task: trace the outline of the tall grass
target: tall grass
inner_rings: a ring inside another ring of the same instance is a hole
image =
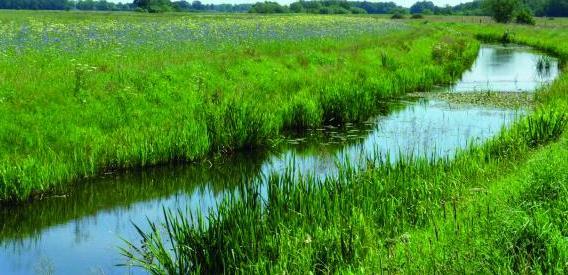
[[[560,129],[566,129],[566,118],[543,111],[532,115],[510,131],[477,149],[463,152],[454,160],[402,159],[395,163],[382,162],[364,172],[357,172],[347,164],[343,165],[340,177],[323,179],[308,177],[294,177],[292,171],[282,176],[274,176],[269,179],[268,186],[259,186],[253,183],[240,189],[238,198],[229,198],[214,211],[206,214],[207,219],[184,216],[186,212],[165,212],[166,220],[162,227],[152,223],[151,232],[141,232],[142,246],[130,244],[122,251],[124,255],[132,260],[129,264],[140,266],[156,274],[163,272],[170,274],[195,272],[204,273],[242,273],[303,272],[328,273],[353,268],[366,268],[370,272],[391,271],[396,272],[405,271],[404,264],[413,259],[400,259],[393,251],[409,256],[423,251],[400,251],[398,247],[414,241],[409,233],[427,226],[434,226],[430,241],[439,241],[441,229],[437,228],[436,220],[439,216],[457,225],[463,198],[481,182],[502,168],[499,163],[527,152],[537,141],[539,146],[558,139],[562,131],[550,132],[545,125],[561,125]],[[520,261],[529,260],[538,263],[522,253],[548,253],[527,251],[525,246],[531,246],[523,239],[519,239],[516,250],[509,251],[505,245],[500,246]],[[494,267],[509,268],[520,272],[519,266],[500,257]],[[475,224],[458,225],[454,230],[475,230]],[[561,264],[567,258],[557,257],[552,264]],[[422,266],[422,273],[437,266]],[[506,241],[516,241],[511,237],[500,235]]]
[[[127,244],[122,253],[134,264],[154,273],[281,273],[384,273],[567,273],[568,247],[564,237],[567,218],[565,214],[568,179],[565,172],[568,166],[566,129],[568,121],[565,89],[568,77],[563,75],[553,85],[539,92],[538,103],[534,112],[487,143],[461,151],[454,160],[442,159],[401,158],[396,162],[374,162],[363,171],[356,171],[348,164],[341,165],[342,172],[337,178],[292,177],[293,170],[284,175],[270,177],[267,187],[252,183],[241,188],[237,199],[230,197],[215,212],[207,213],[208,220],[189,218],[184,211],[164,213],[167,218],[164,226],[153,224],[151,232],[141,232],[142,244]],[[555,51],[568,52],[564,45],[556,45]],[[523,35],[516,35],[514,39],[524,39]],[[474,27],[472,32],[483,32]]]
[[[272,17],[250,16],[216,17],[121,15],[114,14],[92,16],[70,13],[46,13],[46,17],[37,17],[35,13],[19,13],[21,17],[0,13],[2,20],[0,47],[0,146],[0,200],[23,200],[49,191],[56,187],[109,170],[123,169],[179,161],[193,161],[214,153],[225,153],[247,147],[265,146],[284,129],[313,127],[328,121],[354,121],[366,119],[375,108],[379,99],[454,81],[459,68],[464,68],[474,59],[478,44],[473,39],[445,29],[425,27],[417,28],[367,17],[332,17],[292,16]],[[439,45],[453,53],[452,58],[434,64],[432,50]]]

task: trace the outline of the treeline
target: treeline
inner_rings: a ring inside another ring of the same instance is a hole
[[[190,11],[188,12],[197,11],[201,11],[230,12],[247,12],[251,10],[252,4],[203,4],[199,1],[194,1],[190,3],[185,1],[175,1],[177,2],[172,2],[172,6],[175,11]]]
[[[251,4],[239,4],[235,5],[227,4],[203,4],[199,1],[188,2],[186,1],[176,1],[172,2],[168,0],[135,0],[131,3],[114,3],[103,0],[98,1],[90,0],[80,0],[76,1],[70,0],[0,0],[0,9],[27,10],[75,10],[98,11],[149,11],[153,12],[170,11],[195,12],[205,12],[209,11],[218,12],[248,12],[253,5]]]
[[[359,14],[363,13],[372,14],[406,14],[410,13],[415,14],[419,13],[428,14],[437,14],[441,15],[458,14],[463,14],[472,15],[483,14],[477,9],[481,6],[480,2],[473,2],[452,7],[451,6],[439,7],[429,1],[417,2],[410,8],[399,6],[393,2],[378,2],[356,1],[322,0],[324,1],[301,1],[292,3],[288,6],[283,6],[276,2],[259,2],[253,5],[250,11],[252,13],[307,13],[330,14]]]
[[[0,9],[13,9],[17,10],[21,9],[34,10],[69,10],[73,9],[86,10],[105,10],[109,11],[118,10],[130,10],[134,9],[133,4],[123,4],[121,3],[117,4],[101,0],[102,1],[84,0],[75,1],[67,0],[0,0]]]
[[[269,1],[255,3],[250,10],[251,13],[308,13],[331,14],[344,14],[348,13],[355,14],[363,13],[376,14],[423,14],[427,15],[431,14],[442,15],[492,15],[491,9],[487,4],[488,0],[476,0],[472,2],[464,3],[453,6],[436,6],[432,1],[418,1],[409,8],[399,6],[392,2],[343,1],[335,0],[324,0],[322,1],[301,1],[292,3],[288,6]],[[526,9],[536,16],[548,16],[555,17],[568,16],[568,0],[500,0],[510,2],[509,4],[513,6],[520,6]]]
[[[60,10],[87,10],[110,11],[139,11],[158,12],[169,11],[192,12],[240,12],[263,13],[306,13],[329,14],[406,14],[410,13],[414,14],[463,15],[492,15],[487,3],[492,0],[478,0],[453,6],[440,7],[429,1],[423,1],[417,2],[409,8],[399,6],[393,2],[342,1],[338,0],[308,1],[298,1],[285,6],[275,2],[259,2],[255,4],[203,4],[199,1],[189,2],[185,1],[155,0],[135,0],[131,3],[114,3],[101,0],[0,0],[0,9]],[[498,0],[509,6],[521,6],[531,13],[537,16],[564,17],[568,16],[568,0]]]
[[[303,13],[326,14],[362,14],[366,13],[371,14],[385,14],[401,12],[406,12],[405,8],[397,5],[393,2],[342,1],[332,0],[325,0],[323,1],[301,1],[292,3],[288,6],[283,6],[276,2],[259,2],[253,5],[250,11],[252,13]]]
[[[470,15],[492,15],[491,3],[495,1],[489,0],[478,0],[471,2],[465,3],[454,6],[439,7],[428,1],[416,2],[409,10],[410,13],[433,14],[447,14]],[[501,6],[511,6],[521,10],[527,10],[532,14],[538,16],[560,17],[564,17],[568,16],[568,0],[499,0]]]

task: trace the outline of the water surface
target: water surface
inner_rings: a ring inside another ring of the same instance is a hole
[[[521,92],[534,91],[542,86],[551,83],[559,74],[559,63],[557,59],[532,50],[528,47],[513,45],[482,45],[479,51],[478,56],[471,69],[465,72],[458,83],[450,88],[454,92],[482,92],[489,91],[512,92]]]

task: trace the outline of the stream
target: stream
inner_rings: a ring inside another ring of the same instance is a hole
[[[263,178],[272,173],[281,173],[293,165],[294,171],[301,174],[312,174],[319,177],[332,176],[337,173],[336,162],[362,163],[366,158],[387,157],[393,161],[402,156],[424,156],[429,158],[452,157],[456,151],[474,143],[480,143],[494,136],[528,111],[523,110],[450,103],[442,100],[419,98],[407,98],[384,103],[377,115],[362,123],[323,127],[285,136],[282,147],[277,150],[244,152],[218,160],[197,164],[164,166],[101,176],[72,186],[66,195],[50,197],[24,204],[0,208],[0,274],[137,274],[145,271],[115,265],[123,264],[125,260],[120,254],[118,248],[125,245],[121,238],[137,243],[139,238],[132,222],[147,230],[147,218],[153,221],[161,221],[163,208],[178,208],[207,211],[221,201],[227,192],[232,192],[246,179]],[[496,92],[531,92],[553,81],[559,73],[557,60],[522,46],[482,45],[477,59],[470,70],[464,72],[461,80],[446,89],[453,92],[491,91]]]

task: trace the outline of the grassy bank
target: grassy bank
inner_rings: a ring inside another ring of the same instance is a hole
[[[443,27],[416,27],[369,17],[264,16],[203,16],[107,14],[45,12],[40,17],[30,12],[2,12],[0,19],[0,126],[0,200],[22,200],[66,185],[75,180],[111,170],[145,166],[175,161],[194,161],[210,154],[266,145],[284,129],[314,126],[327,121],[356,121],[369,117],[380,98],[428,88],[435,84],[452,82],[474,58],[478,44],[473,39]]]
[[[377,163],[366,171],[353,171],[347,164],[340,178],[322,180],[284,176],[270,178],[265,197],[261,188],[253,184],[242,188],[239,199],[228,199],[217,212],[210,213],[208,221],[179,213],[168,213],[164,231],[159,224],[150,232],[141,232],[142,246],[129,246],[124,252],[133,262],[153,272],[187,273],[191,272],[268,273],[279,272],[302,273],[309,271],[316,273],[346,272],[361,273],[391,272],[396,273],[567,273],[568,247],[566,242],[568,170],[566,126],[568,119],[568,76],[564,74],[551,86],[538,92],[534,112],[489,142],[462,152],[453,160],[439,160],[405,159],[395,164]],[[509,40],[536,46],[555,54],[565,61],[568,53],[568,45],[562,42],[568,34],[561,29],[489,25],[476,25],[436,23],[441,28],[454,28],[486,40],[501,39],[506,29],[515,33]]]

